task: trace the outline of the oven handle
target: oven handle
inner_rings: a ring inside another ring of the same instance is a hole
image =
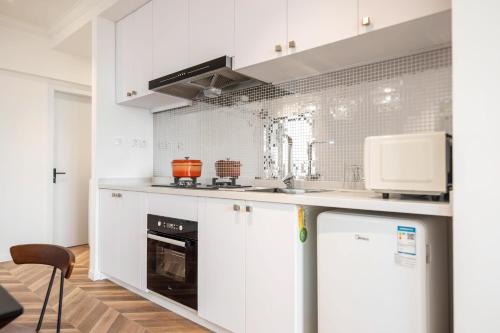
[[[186,248],[185,242],[180,241],[173,239],[160,236],[153,234],[149,234],[148,232],[147,238],[170,244]]]

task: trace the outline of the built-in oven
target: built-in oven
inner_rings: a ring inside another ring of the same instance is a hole
[[[148,228],[147,241],[147,287],[148,289],[193,309],[197,310],[197,241],[198,235],[197,226],[197,222],[167,217],[148,214],[147,219]]]

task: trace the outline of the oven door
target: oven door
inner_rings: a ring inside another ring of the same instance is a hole
[[[197,310],[197,242],[192,240],[182,240],[171,238],[168,236],[148,232],[147,249],[147,288],[150,290],[165,296],[175,301]]]

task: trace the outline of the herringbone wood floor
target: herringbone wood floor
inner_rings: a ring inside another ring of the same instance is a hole
[[[69,333],[87,333],[122,332],[131,333],[198,332],[208,332],[207,330],[107,280],[94,282],[88,279],[89,249],[85,246],[71,248],[76,257],[76,264],[72,277],[65,282],[64,291],[62,332]],[[24,314],[15,320],[17,324],[35,328],[41,309],[51,273],[51,268],[38,265],[22,265],[18,266],[11,262],[0,263],[0,284],[10,292],[24,307]],[[57,311],[59,283],[57,274],[50,298],[41,332],[45,333],[54,332],[57,318]]]

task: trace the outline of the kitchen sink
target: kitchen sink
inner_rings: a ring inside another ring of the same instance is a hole
[[[293,194],[318,193],[327,191],[328,190],[316,189],[299,189],[291,188],[293,189],[285,188],[249,188],[251,189],[247,189],[244,191],[251,192],[272,193]]]

